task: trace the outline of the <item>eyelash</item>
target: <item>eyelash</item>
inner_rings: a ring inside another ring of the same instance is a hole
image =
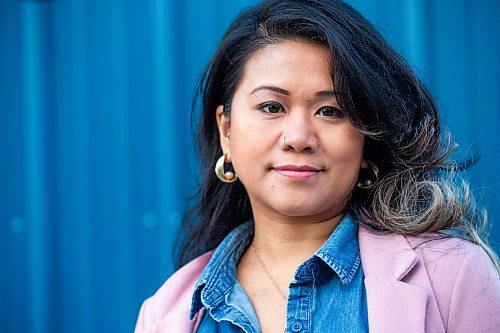
[[[269,114],[276,114],[284,111],[284,109],[282,105],[278,103],[273,103],[270,102],[262,104],[257,108],[259,109],[263,112]],[[279,108],[279,111],[277,112],[272,112],[268,110],[265,109],[270,107]]]
[[[259,106],[258,105],[258,109],[267,114],[276,114],[280,113],[285,112],[284,108],[281,104],[272,102],[267,102],[269,103],[264,103]],[[327,116],[323,115],[324,117],[329,118],[340,118],[344,117],[344,115],[343,111],[338,108],[330,106],[325,106],[318,109],[317,113],[328,110],[333,112],[333,114]],[[279,111],[274,110],[273,112],[265,109],[270,107],[277,108],[278,110]]]
[[[329,116],[325,116],[325,117],[332,118],[340,118],[344,117],[344,115],[343,111],[338,108],[330,106],[328,106],[320,108],[317,112],[319,112],[323,110],[329,110],[333,112],[333,114]]]

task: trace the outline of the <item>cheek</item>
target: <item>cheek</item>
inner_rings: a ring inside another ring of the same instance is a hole
[[[332,155],[348,164],[358,164],[359,167],[363,156],[364,142],[364,135],[350,124],[345,124],[334,131],[330,131],[325,139],[324,147]]]
[[[234,110],[231,119],[231,136],[229,146],[235,168],[245,167],[249,168],[253,166],[255,167],[258,163],[263,161],[264,156],[270,153],[274,150],[275,139],[279,132],[276,127],[271,122],[263,121],[259,118],[258,111],[244,110],[240,107]],[[250,163],[248,166],[244,163]]]
[[[364,135],[351,126],[348,128],[343,128],[341,133],[339,132],[328,139],[330,143],[326,149],[328,152],[328,158],[330,162],[330,166],[332,173],[332,177],[336,178],[337,184],[343,184],[343,187],[353,187],[357,181],[362,162],[364,145]]]
[[[266,138],[258,128],[257,126],[250,121],[246,121],[240,116],[233,116],[231,124],[231,136],[229,146],[233,167],[243,183],[250,173],[254,172],[257,168],[258,163],[262,161],[263,147],[262,143]]]

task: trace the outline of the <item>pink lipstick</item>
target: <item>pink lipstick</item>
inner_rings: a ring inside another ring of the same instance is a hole
[[[277,166],[273,168],[277,173],[288,178],[295,180],[307,180],[319,174],[323,170],[307,165],[295,165],[289,164],[291,165],[283,165]]]

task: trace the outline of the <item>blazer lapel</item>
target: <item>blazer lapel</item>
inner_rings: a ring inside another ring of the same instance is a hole
[[[381,332],[387,333],[394,332],[425,332],[426,311],[428,299],[428,293],[425,288],[409,284],[401,280],[410,273],[415,266],[419,264],[419,258],[404,236],[393,234],[382,234],[372,232],[360,226],[358,232],[360,252],[365,279],[367,298],[369,326],[369,331],[374,333]]]

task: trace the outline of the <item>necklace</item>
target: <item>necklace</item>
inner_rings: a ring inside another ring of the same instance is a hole
[[[284,300],[288,300],[286,293],[282,290],[277,282],[273,277],[262,259],[256,247],[252,244],[251,246],[255,254],[255,255],[263,269],[265,273],[275,288],[277,290]]]

